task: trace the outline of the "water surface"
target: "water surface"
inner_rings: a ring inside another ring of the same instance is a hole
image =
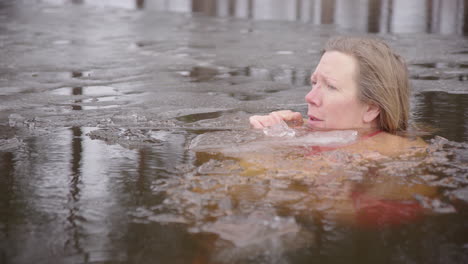
[[[106,4],[88,1],[1,2],[0,7],[0,259],[3,263],[340,263],[468,263],[467,215],[468,195],[468,109],[468,44],[466,37],[468,5],[466,1],[187,1],[113,1]],[[330,36],[343,35],[374,35],[385,40],[408,60],[414,94],[411,99],[413,124],[430,128],[431,133],[422,136],[428,145],[427,151],[369,160],[338,150],[310,156],[310,144],[286,137],[270,137],[249,128],[248,116],[280,109],[290,109],[305,113],[307,108],[303,98],[309,89],[309,74],[319,59],[321,47]]]

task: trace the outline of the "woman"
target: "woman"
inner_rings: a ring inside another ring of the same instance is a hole
[[[360,150],[374,150],[382,154],[389,155],[400,153],[400,150],[423,145],[421,141],[412,141],[395,135],[406,130],[408,125],[410,88],[407,68],[403,58],[396,54],[383,42],[375,39],[354,37],[337,37],[328,41],[319,63],[311,77],[312,90],[305,96],[308,107],[308,116],[307,125],[314,130],[332,130],[355,129],[364,133],[363,138],[372,138],[372,142],[355,145],[352,147]],[[287,110],[282,110],[263,116],[250,116],[250,124],[255,128],[261,129],[285,121],[289,124],[302,125],[303,119],[300,113]]]
[[[396,54],[383,42],[375,39],[352,37],[339,37],[328,40],[319,63],[311,77],[312,90],[304,97],[308,105],[307,124],[312,130],[357,130],[361,132],[361,139],[356,143],[339,148],[345,152],[358,153],[362,160],[385,158],[391,156],[412,155],[417,152],[425,150],[425,143],[420,139],[412,139],[396,135],[405,132],[408,126],[410,88],[407,68],[403,58]],[[315,203],[319,203],[328,192],[332,193],[333,208],[345,215],[352,217],[354,222],[367,227],[377,227],[401,224],[419,219],[425,210],[419,203],[411,198],[415,195],[430,197],[435,195],[435,188],[425,185],[409,186],[391,183],[395,181],[393,176],[384,181],[385,173],[379,172],[378,178],[383,182],[364,188],[351,187],[339,189],[338,196],[333,189],[319,195]],[[309,154],[317,168],[308,171],[320,171],[312,176],[317,184],[328,183],[345,175],[345,169],[338,170],[332,166],[333,160],[325,159],[320,155],[337,149],[311,147]],[[252,116],[249,121],[254,128],[265,128],[285,121],[290,125],[298,126],[304,123],[300,113],[284,109],[265,116]],[[358,166],[360,161],[353,158],[344,163]],[[253,167],[252,163],[243,166],[247,168]],[[268,162],[260,162],[264,168]],[[393,170],[389,167],[387,173]]]

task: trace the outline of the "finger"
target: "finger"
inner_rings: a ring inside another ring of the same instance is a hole
[[[287,120],[294,120],[300,118],[302,118],[301,114],[298,112],[291,112],[293,111],[290,112],[286,115],[285,115],[284,119]]]
[[[295,119],[299,115],[300,117],[300,113],[291,111],[292,110],[281,110],[283,111],[278,111],[278,113],[282,118],[283,120],[287,121]]]
[[[287,121],[288,125],[293,126],[302,126],[304,123],[304,121],[301,114],[297,112],[290,116],[292,117],[288,120]]]
[[[294,112],[292,115],[292,118],[290,119],[297,121],[301,121],[302,123],[303,119],[302,114],[298,112]]]
[[[277,124],[283,122],[284,122],[284,118],[283,117],[280,113],[276,112],[271,112],[269,116],[271,117],[272,124],[270,125]]]
[[[281,116],[282,120],[283,119],[288,116],[291,112],[290,110],[282,110],[278,111],[275,111],[270,114],[275,114]]]
[[[262,123],[257,119],[261,117],[259,116],[253,116],[249,118],[250,124],[251,124],[253,128],[258,129],[262,129],[264,127]]]

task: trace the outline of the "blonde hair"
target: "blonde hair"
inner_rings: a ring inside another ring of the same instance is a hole
[[[323,54],[327,51],[336,51],[344,53],[353,57],[357,60],[358,66],[358,71],[355,77],[359,88],[359,99],[363,102],[377,105],[380,109],[380,113],[378,117],[378,125],[381,130],[394,134],[398,132],[406,130],[408,126],[410,86],[407,67],[404,59],[400,56],[394,53],[388,45],[382,41],[376,39],[355,37],[337,37],[329,40],[325,46]]]

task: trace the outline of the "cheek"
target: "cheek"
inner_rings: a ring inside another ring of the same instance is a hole
[[[361,107],[357,100],[340,98],[329,98],[332,99],[327,102],[326,112],[327,120],[329,121],[329,125],[341,127],[344,126],[350,126],[354,124],[360,120],[361,111]]]

